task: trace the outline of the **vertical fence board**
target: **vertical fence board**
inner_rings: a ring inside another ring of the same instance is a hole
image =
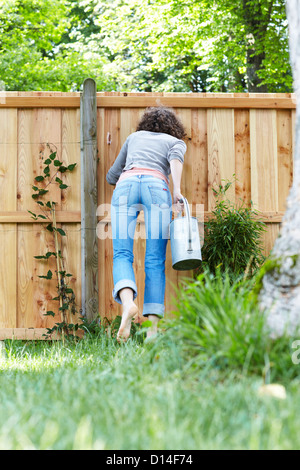
[[[281,211],[285,211],[286,207],[286,200],[292,183],[293,173],[292,137],[291,114],[291,110],[277,110],[277,144],[278,166],[278,209]]]
[[[16,327],[17,285],[17,249],[16,224],[0,224],[0,244],[1,248],[0,259],[0,328]],[[1,154],[0,165],[0,210],[8,210],[12,211],[16,210],[17,199],[16,198],[17,189],[16,185],[17,165],[17,110],[13,109],[0,109],[0,120],[2,124],[0,127],[0,150]]]
[[[114,187],[108,184],[105,179],[107,172],[113,163],[119,152],[124,142],[120,140],[120,127],[121,129],[120,113],[119,109],[110,109],[105,111],[105,122],[104,126],[105,150],[104,155],[105,167],[105,171],[102,177],[102,181],[105,181],[105,201],[110,204]],[[106,273],[106,284],[101,287],[101,295],[103,295],[105,299],[105,315],[109,318],[114,318],[115,316],[120,314],[120,305],[113,301],[112,295],[113,283],[113,276],[112,272],[113,262],[113,246],[111,237],[105,238],[105,256],[104,261]]]
[[[67,166],[76,163],[75,169],[70,173],[63,175],[63,181],[70,187],[62,191],[62,210],[69,211],[80,211],[81,207],[81,202],[80,198],[81,190],[81,181],[80,140],[80,110],[67,109],[62,111],[62,158],[63,164]],[[76,307],[78,311],[77,316],[72,318],[72,323],[78,321],[81,306],[81,223],[70,223],[61,225],[67,236],[62,238],[63,246],[62,254],[65,261],[65,268],[67,272],[72,274],[68,281],[75,294],[76,303]]]
[[[192,113],[191,146],[192,166],[192,201],[193,205],[198,204],[203,204],[206,212],[208,209],[208,194],[207,190],[208,182],[207,146],[207,114],[206,110],[193,110]],[[189,158],[188,154],[187,158]]]
[[[277,119],[276,110],[250,110],[250,135],[251,157],[251,178],[252,198],[254,205],[254,209],[261,211],[278,211],[279,207],[278,198],[278,166],[277,143]],[[265,233],[263,238],[265,253],[269,252],[279,231],[279,226],[276,224],[269,224],[267,233]]]
[[[235,189],[236,203],[239,204],[240,202],[250,207],[251,202],[251,182],[250,143],[250,133],[249,110],[235,110],[234,115],[235,139],[235,168],[236,184]]]
[[[33,286],[34,282],[33,271],[33,259],[34,253],[33,249],[34,245],[31,241],[31,236],[33,232],[33,224],[18,224],[18,229],[17,233],[18,241],[18,262],[17,266],[18,272],[18,282],[17,286],[18,292],[18,307],[17,311],[18,323],[17,327],[23,327],[33,319]],[[29,122],[33,110],[21,110],[18,111],[18,164],[17,187],[18,192],[17,197],[18,204],[16,209],[25,211],[28,210],[34,211],[35,207],[31,195],[32,193],[31,184],[33,184],[33,156],[31,150],[32,142]]]
[[[105,154],[106,150],[105,139],[105,110],[102,108],[97,108],[97,126],[98,130],[97,135],[98,162],[97,175],[97,181],[103,183],[98,185],[98,208],[97,212],[98,216],[105,216],[109,215],[109,205],[105,198],[105,189],[107,185],[106,178],[105,180],[106,174]],[[99,313],[101,317],[105,317],[105,289],[106,279],[105,256],[105,234],[104,232],[110,229],[110,224],[98,222],[97,226],[98,246],[98,280],[99,302]],[[103,236],[101,235],[103,231]]]
[[[34,245],[31,241],[30,234],[33,234],[33,224],[18,224],[18,282],[17,286],[18,290],[18,307],[17,312],[18,322],[17,327],[23,327],[26,325],[35,325],[33,311],[34,275],[34,269],[33,256],[35,255],[34,250]]]
[[[19,226],[18,235],[20,252],[24,258],[24,262],[19,264],[18,279],[19,297],[19,305],[17,327],[23,328],[30,328],[33,323],[39,328],[51,327],[54,323],[54,318],[43,316],[49,310],[54,310],[58,303],[51,299],[57,295],[55,282],[38,277],[46,274],[50,268],[55,278],[56,266],[55,260],[50,258],[47,264],[43,261],[33,258],[49,251],[54,251],[54,243],[52,234],[47,231],[39,224],[24,224]],[[37,206],[31,196],[33,192],[32,187],[35,177],[43,173],[44,166],[43,161],[49,154],[47,143],[61,155],[61,110],[51,109],[33,109],[19,112],[19,163],[18,186],[18,210],[37,212]],[[57,209],[61,210],[61,191],[57,185],[50,185],[48,197],[57,203]],[[47,183],[42,183],[39,187],[44,187]]]
[[[230,109],[211,109],[207,111],[207,121],[208,157],[208,210],[212,210],[215,205],[215,200],[212,189],[218,187],[222,180],[228,180],[233,181],[233,176],[235,172],[234,128],[234,112]],[[234,181],[227,193],[227,195],[233,202],[235,199],[235,184]]]

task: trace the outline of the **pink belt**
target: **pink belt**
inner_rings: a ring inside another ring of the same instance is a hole
[[[150,175],[159,178],[163,180],[168,184],[169,184],[167,179],[163,173],[158,170],[149,169],[145,168],[133,168],[129,170],[127,170],[121,174],[117,182],[117,184],[124,179],[131,176],[140,174],[143,175]]]

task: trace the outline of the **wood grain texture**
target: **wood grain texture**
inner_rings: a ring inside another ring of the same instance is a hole
[[[83,92],[81,98],[81,113],[80,117],[81,121],[81,258],[82,262],[81,266],[82,284],[81,294],[82,298],[82,310],[83,314],[90,321],[97,317],[99,312],[98,299],[99,295],[98,290],[98,242],[96,233],[97,219],[96,215],[97,211],[97,117],[96,94],[96,84],[94,80],[90,79],[85,79],[83,86]]]
[[[190,152],[187,156],[187,159],[192,161],[192,201],[193,207],[197,204],[203,204],[206,211],[208,210],[208,193],[207,189],[208,185],[208,170],[207,147],[207,110],[192,110],[191,123],[192,121],[191,132]]]
[[[279,207],[278,200],[278,167],[277,144],[277,122],[275,110],[250,110],[250,136],[251,158],[251,197],[254,204],[254,208],[263,211],[278,211]]]
[[[16,327],[17,288],[17,228],[16,224],[0,224],[0,244],[1,248],[0,255],[0,327]],[[16,200],[17,187],[17,110],[13,109],[0,109],[0,195],[0,210],[6,210],[15,211],[17,207],[17,198]]]
[[[97,106],[107,108],[144,108],[150,106],[164,105],[176,108],[200,108],[263,109],[296,109],[296,103],[295,94],[275,94],[267,96],[262,94],[248,94],[200,93],[165,93],[162,95],[159,93],[153,93],[149,94],[143,93],[116,93],[97,93]],[[46,92],[19,93],[19,97],[6,91],[5,96],[1,97],[0,108],[27,108],[57,108],[61,109],[66,108],[80,108],[80,95],[72,93]]]
[[[0,252],[0,328],[7,327],[15,327],[17,321],[16,317],[17,297],[17,245],[16,228],[15,224],[5,224],[7,225],[0,224],[0,245],[2,248]]]
[[[44,315],[49,310],[58,311],[57,302],[51,300],[57,295],[55,278],[56,274],[56,265],[53,257],[46,263],[33,257],[44,254],[48,251],[54,251],[54,243],[52,234],[37,224],[18,224],[18,301],[17,326],[24,328],[35,326],[39,328],[53,326],[60,316],[55,319]],[[17,197],[18,203],[17,207],[18,211],[30,210],[34,212],[39,207],[32,198],[32,186],[35,177],[42,174],[45,166],[44,161],[50,153],[47,144],[57,151],[57,156],[61,159],[61,109],[41,109],[35,108],[19,111],[18,122],[18,193]],[[57,203],[57,209],[61,211],[61,191],[57,185],[49,185],[47,197]],[[38,277],[46,274],[50,269],[53,274],[53,281],[46,280]],[[39,187],[45,187],[47,182],[39,183]]]
[[[0,330],[0,340],[12,339],[19,340],[45,340],[45,335],[47,335],[47,328],[19,328],[11,327],[5,328],[1,327]],[[51,339],[56,340],[54,339],[58,339],[55,334]]]
[[[54,219],[48,210],[47,212],[47,220],[39,218],[36,221],[33,217],[29,212],[22,210],[24,211],[0,211],[0,223],[19,223],[42,224],[40,225],[47,224]],[[59,223],[63,222],[66,223],[70,222],[73,223],[80,223],[81,219],[81,214],[80,210],[76,211],[70,211],[66,210],[64,211],[57,211],[56,215],[56,219]],[[34,212],[37,216],[40,215],[45,215],[45,212],[41,212],[39,209]]]
[[[276,110],[250,110],[250,137],[251,159],[251,192],[254,209],[261,211],[279,211],[278,165],[278,145],[277,141],[278,121]],[[269,254],[276,238],[278,235],[280,227],[278,224],[268,224],[267,231],[263,236],[264,254]]]
[[[249,207],[251,204],[251,171],[250,148],[250,133],[249,110],[235,110],[234,116],[235,148],[235,175],[236,179],[235,190],[235,198],[237,204],[243,204]]]
[[[292,151],[293,149],[292,122],[291,110],[277,110],[277,147],[278,169],[278,209],[281,211],[285,211],[286,207],[286,201],[289,191],[290,186],[291,188],[293,177],[293,156]]]
[[[103,152],[104,158],[104,173],[100,181],[105,186],[105,203],[110,204],[114,187],[108,184],[105,179],[107,172],[114,162],[124,142],[120,140],[120,132],[121,128],[120,111],[119,109],[109,109],[105,110],[104,125],[104,148]],[[112,297],[113,283],[113,246],[111,236],[109,236],[104,241],[104,259],[102,259],[106,270],[105,277],[105,283],[100,286],[101,290],[98,297],[102,298],[104,314],[107,318],[111,319],[121,314],[121,309],[119,304],[115,302]],[[108,228],[111,234],[111,227]]]
[[[66,190],[62,190],[61,203],[62,212],[57,214],[57,222],[64,222],[60,225],[66,234],[63,238],[62,254],[64,259],[64,266],[67,272],[73,275],[68,280],[69,286],[74,290],[77,313],[72,319],[72,323],[76,323],[80,320],[81,310],[81,211],[81,200],[80,196],[81,192],[81,171],[80,138],[80,111],[77,109],[64,109],[62,112],[62,158],[63,164],[67,166],[76,163],[75,169],[71,172],[62,175],[62,180],[69,186]],[[67,214],[72,214],[77,215],[76,219],[67,218]]]
[[[235,153],[234,130],[234,110],[207,110],[207,124],[208,160],[208,210],[212,210],[215,205],[215,198],[212,189],[217,189],[219,185],[229,180],[233,183],[226,194],[231,201],[235,202],[235,184],[234,180],[235,168]]]

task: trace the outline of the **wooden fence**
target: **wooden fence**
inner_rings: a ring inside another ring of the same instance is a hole
[[[232,180],[234,173],[237,179],[230,189],[230,196],[233,201],[253,202],[269,227],[264,239],[265,254],[268,254],[278,233],[293,173],[293,150],[295,110],[296,106],[294,94],[255,94],[97,93],[97,142],[98,154],[97,187],[99,212],[97,231],[110,231],[109,212],[103,212],[103,204],[110,204],[113,187],[107,184],[105,177],[127,136],[135,130],[137,122],[146,107],[164,104],[173,107],[185,125],[187,132],[187,150],[183,176],[182,191],[195,211],[196,204],[203,204],[206,219],[215,205],[212,189],[223,179]],[[34,222],[27,210],[37,210],[31,195],[34,177],[40,173],[42,166],[42,151],[47,151],[46,142],[55,145],[64,164],[77,163],[76,171],[68,176],[70,187],[65,190],[55,190],[55,199],[58,203],[58,220],[67,235],[63,252],[69,272],[73,273],[70,282],[76,294],[78,307],[81,308],[81,245],[80,116],[80,93],[12,92],[0,96],[0,242],[0,338],[41,338],[47,327],[51,327],[60,318],[44,317],[47,311],[57,309],[55,282],[39,278],[50,267],[44,262],[33,257],[53,249],[51,237],[43,230],[41,222]],[[120,306],[112,300],[112,240],[108,237],[98,240],[98,294],[100,315],[112,318],[120,313]],[[142,311],[143,296],[145,240],[139,234],[143,229],[143,219],[141,215],[134,248],[135,260],[134,265],[138,290],[138,304]],[[165,304],[167,313],[172,312],[174,287],[189,273],[173,271],[171,264],[170,246],[168,246],[166,268],[167,284]],[[86,227],[95,231],[97,227]]]

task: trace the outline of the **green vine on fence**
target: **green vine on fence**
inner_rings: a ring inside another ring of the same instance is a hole
[[[35,177],[32,197],[38,206],[41,213],[37,214],[28,210],[34,220],[45,220],[49,222],[44,229],[53,235],[55,251],[48,251],[44,254],[36,256],[33,258],[48,262],[53,256],[56,260],[57,296],[52,299],[59,302],[58,312],[60,313],[60,322],[58,322],[51,328],[47,328],[46,340],[51,338],[54,333],[60,334],[62,339],[66,336],[75,336],[80,324],[72,322],[72,317],[76,315],[77,310],[76,305],[75,293],[68,283],[68,278],[72,277],[72,274],[67,272],[65,266],[65,261],[62,255],[62,240],[66,235],[65,231],[57,226],[56,207],[58,203],[49,198],[49,191],[50,185],[57,185],[62,191],[70,187],[61,179],[63,174],[75,171],[76,162],[65,166],[62,161],[58,158],[57,149],[53,149],[53,144],[46,144],[49,154],[47,158],[44,158],[44,151],[40,152],[44,167],[42,174]],[[49,280],[53,280],[53,271],[49,268],[47,274],[38,276],[40,278]],[[50,309],[45,315],[55,317],[56,313]]]

